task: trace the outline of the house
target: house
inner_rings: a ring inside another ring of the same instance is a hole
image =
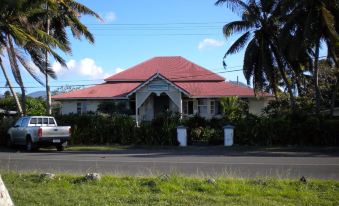
[[[115,100],[124,101],[132,113],[137,122],[152,120],[157,114],[167,110],[180,113],[184,116],[191,116],[197,114],[206,118],[211,118],[220,115],[219,101],[221,97],[236,96],[245,100],[248,102],[250,113],[259,114],[263,108],[267,105],[269,100],[272,98],[270,94],[264,93],[259,96],[255,96],[253,90],[249,87],[227,82],[224,78],[180,56],[172,57],[155,57],[105,79],[105,83],[68,93],[52,96],[53,100],[61,102],[61,114],[95,112],[101,102]]]

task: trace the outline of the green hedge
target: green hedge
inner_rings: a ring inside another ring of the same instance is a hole
[[[7,117],[5,118],[1,118],[0,121],[0,145],[2,145],[6,144],[7,132],[10,127],[14,125],[14,122],[18,119],[14,117]]]
[[[119,144],[160,145],[177,145],[176,132],[177,125],[184,125],[188,127],[188,143],[191,144],[195,141],[200,141],[212,144],[223,144],[223,131],[222,127],[227,123],[225,119],[215,119],[207,120],[197,116],[184,120],[180,120],[180,115],[169,113],[157,117],[152,122],[144,122],[137,128],[135,121],[131,117],[122,115],[114,115],[109,117],[94,115],[65,115],[55,117],[60,125],[70,125],[72,128],[72,135],[70,144]],[[331,119],[323,117],[301,114],[287,114],[278,116],[266,116],[260,117],[252,115],[247,115],[231,123],[235,126],[234,143],[238,145],[270,146],[274,145],[281,146],[295,145],[312,146],[339,146],[339,119]],[[5,143],[5,139],[8,128],[13,125],[15,119],[0,119],[0,143]]]

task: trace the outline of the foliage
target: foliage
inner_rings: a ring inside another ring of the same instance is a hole
[[[178,114],[169,113],[160,115],[150,122],[142,122],[138,128],[135,122],[131,117],[123,115],[115,114],[111,116],[89,115],[65,115],[55,116],[59,125],[70,125],[72,129],[71,145],[111,145],[115,144],[132,145],[178,145],[176,131],[178,124],[187,126],[188,144],[193,144],[201,142],[211,144],[223,144],[224,136],[223,126],[230,123],[235,126],[234,141],[235,145],[266,146],[286,146],[290,145],[303,146],[339,146],[339,119],[331,119],[325,116],[316,116],[301,112],[295,113],[285,110],[278,110],[272,109],[266,116],[257,116],[250,114],[245,115],[234,121],[230,122],[224,119],[215,119],[207,120],[198,116],[193,117],[189,119],[181,120]],[[9,118],[1,120],[0,133],[3,142],[5,136],[8,129],[13,123],[15,119]]]
[[[19,101],[13,89],[13,85],[2,62],[2,58],[0,57],[0,65],[12,94],[16,100],[17,110],[21,113],[26,114],[25,102],[26,102],[25,88],[21,73],[21,68],[24,68],[39,84],[44,85],[44,83],[35,72],[34,64],[44,76],[46,78],[51,77],[55,79],[56,75],[49,64],[47,54],[49,54],[59,63],[66,68],[67,66],[64,60],[55,50],[64,52],[67,54],[71,54],[70,42],[68,38],[69,32],[65,31],[70,28],[71,34],[78,40],[83,35],[90,43],[94,43],[94,38],[87,28],[80,20],[80,16],[85,15],[95,16],[100,19],[97,14],[85,6],[73,0],[62,1],[22,0],[4,0],[0,2],[0,50],[6,49],[14,79],[20,87],[22,95],[21,103]],[[51,102],[47,100],[47,113],[50,113]],[[49,85],[45,85],[48,97],[50,96]],[[26,59],[29,55],[30,60]],[[24,106],[21,109],[21,104]]]
[[[179,125],[180,115],[175,113],[170,112],[166,112],[159,115],[154,119],[150,122],[143,122],[137,130],[136,136],[137,138],[137,144],[156,145],[178,145],[176,130],[177,126]]]
[[[7,133],[8,129],[12,126],[13,126],[15,122],[18,119],[15,117],[9,117],[5,118],[0,118],[0,145],[1,145],[6,143]]]
[[[224,57],[224,64],[226,67],[226,57],[232,54],[238,53],[241,49],[245,48],[243,71],[249,85],[251,80],[255,92],[264,91],[271,92],[278,97],[279,89],[287,90],[289,96],[290,106],[294,111],[296,103],[294,97],[297,94],[305,98],[304,91],[308,92],[307,96],[309,100],[314,101],[313,107],[316,112],[320,112],[321,106],[329,108],[331,102],[332,108],[336,100],[337,88],[339,88],[339,43],[339,24],[338,19],[339,7],[337,1],[319,0],[314,1],[306,0],[257,0],[253,1],[233,0],[217,0],[216,5],[225,5],[233,12],[239,15],[240,19],[224,25],[223,32],[226,38],[238,33],[240,36],[228,49]],[[323,44],[327,47],[327,60],[333,64],[329,72],[323,72],[323,65],[319,62],[320,56],[320,48]],[[325,90],[323,97],[327,99],[321,103],[321,90]],[[327,81],[321,82],[324,73]]]
[[[72,114],[68,115],[61,115],[56,117],[57,121],[59,125],[70,125],[72,128],[72,133],[71,144],[114,144],[118,143],[123,144],[131,144],[133,143],[135,127],[136,127],[135,123],[132,118],[122,115],[114,115],[110,117],[106,117],[98,115],[83,115]]]
[[[264,116],[260,117],[252,115],[249,115],[239,121],[234,123],[235,127],[234,140],[235,144],[242,145],[253,145],[270,146],[275,145],[286,146],[290,145],[311,146],[309,145],[318,146],[330,146],[339,145],[339,120],[335,119],[330,119],[323,117],[308,115],[304,113],[287,113],[271,116]]]
[[[40,98],[26,97],[26,111],[27,115],[44,115],[46,111],[46,105],[44,100]],[[0,108],[1,108],[8,111],[16,111],[16,106],[14,98],[11,96],[7,96],[7,97],[0,99]]]
[[[223,115],[225,120],[230,121],[235,121],[248,113],[248,106],[245,102],[241,100],[237,97],[235,96],[231,96],[233,97],[222,97],[220,101],[221,106]]]

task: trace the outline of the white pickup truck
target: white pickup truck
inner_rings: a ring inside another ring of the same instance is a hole
[[[18,145],[25,145],[27,151],[31,151],[43,146],[49,146],[54,145],[58,151],[63,151],[65,145],[70,138],[71,134],[71,126],[58,126],[54,118],[50,116],[27,116],[19,119],[15,124],[15,125],[8,130],[7,146]]]

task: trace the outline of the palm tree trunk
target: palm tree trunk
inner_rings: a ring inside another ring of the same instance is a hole
[[[273,53],[276,59],[278,66],[279,71],[282,77],[288,91],[290,98],[290,102],[291,108],[294,113],[295,109],[295,100],[294,95],[292,89],[292,87],[288,79],[284,70],[283,62],[281,60],[281,56],[283,55],[280,55],[281,53],[278,48],[277,48],[272,44],[270,45],[273,51]]]
[[[22,114],[25,115],[26,115],[26,93],[22,79],[20,73],[20,69],[17,62],[16,55],[13,44],[12,39],[10,35],[7,35],[9,46],[10,47],[6,46],[7,52],[9,58],[11,63],[12,69],[13,70],[17,72],[17,83],[19,84],[21,91],[21,98]]]
[[[49,79],[47,71],[48,63],[48,53],[47,49],[45,54],[46,66],[45,77],[46,95],[46,111],[47,115],[51,115],[52,111],[51,110],[51,94],[50,90]],[[50,20],[48,16],[48,2],[46,2],[47,20],[47,27],[46,29],[47,31],[48,36],[50,32]]]
[[[1,57],[0,59],[0,66],[3,72],[5,78],[8,84],[10,90],[12,94],[14,99],[17,106],[18,111],[21,116],[23,113],[21,105],[16,93],[13,88],[13,86],[10,79],[4,66]]]
[[[321,105],[320,98],[321,98],[319,86],[319,67],[318,69],[319,63],[319,55],[320,45],[320,41],[319,39],[316,45],[315,51],[314,68],[313,76],[314,80],[315,93],[316,107],[316,113],[319,114],[320,112],[320,103]]]

